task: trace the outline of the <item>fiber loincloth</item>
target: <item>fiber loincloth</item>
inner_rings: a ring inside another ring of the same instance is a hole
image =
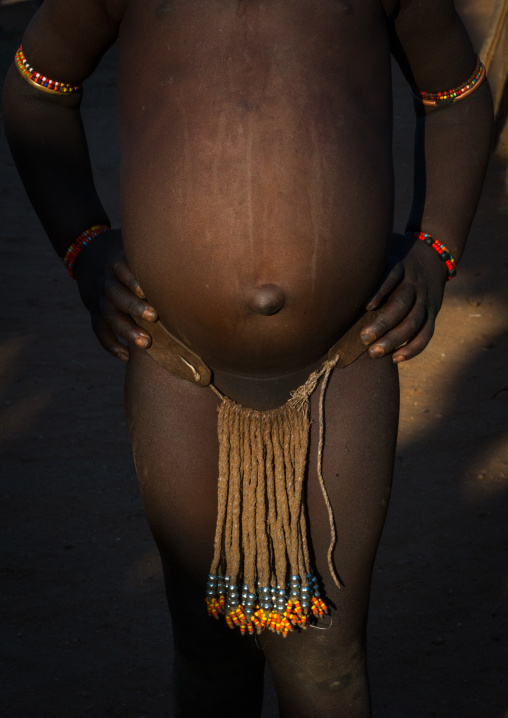
[[[212,372],[202,359],[170,333],[159,321],[152,323],[136,318],[136,322],[152,336],[152,345],[146,351],[157,363],[177,377],[213,390],[221,400],[218,410],[219,470],[218,483],[218,509],[213,558],[207,584],[206,601],[209,614],[217,618],[223,613],[229,627],[238,626],[243,634],[268,629],[285,636],[295,628],[306,628],[312,616],[320,616],[328,609],[320,594],[318,578],[314,575],[309,554],[306,511],[303,496],[308,456],[310,425],[310,397],[321,380],[317,474],[329,515],[331,539],[328,554],[328,566],[334,582],[341,588],[332,559],[335,542],[335,525],[322,474],[322,458],[324,443],[324,402],[326,387],[333,369],[346,367],[367,350],[360,337],[365,318],[363,314],[330,350],[320,369],[312,373],[304,384],[292,392],[287,402],[278,408],[266,411],[248,409],[225,396],[212,384]],[[376,311],[367,313],[371,319]]]

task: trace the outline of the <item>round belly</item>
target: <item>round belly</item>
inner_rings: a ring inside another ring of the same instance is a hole
[[[148,139],[145,131],[130,140],[122,165],[123,236],[128,261],[166,327],[199,354],[213,368],[246,375],[274,375],[292,372],[319,359],[351,323],[369,297],[383,269],[391,233],[392,211],[392,183],[389,136],[371,128],[360,112],[347,118],[339,111],[306,111],[274,102],[272,106],[254,107],[236,97],[237,101],[220,106],[203,122],[203,113],[175,110]]]

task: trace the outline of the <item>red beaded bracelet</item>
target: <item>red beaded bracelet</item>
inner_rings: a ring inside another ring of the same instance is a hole
[[[95,238],[104,232],[110,230],[110,227],[106,225],[95,225],[82,233],[69,247],[63,259],[64,265],[67,269],[71,278],[75,279],[74,268],[76,260],[83,248]]]
[[[431,235],[425,232],[407,231],[405,236],[413,237],[423,241],[438,253],[442,261],[445,261],[448,271],[448,275],[447,280],[449,280],[456,276],[456,262],[451,253],[446,247]]]

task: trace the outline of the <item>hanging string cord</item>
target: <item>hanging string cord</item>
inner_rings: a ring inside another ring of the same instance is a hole
[[[336,543],[336,530],[333,509],[326,488],[323,475],[323,458],[325,425],[324,414],[324,406],[326,391],[332,373],[340,358],[340,353],[333,358],[326,360],[321,368],[310,375],[306,382],[292,393],[288,404],[292,403],[298,408],[303,407],[316,388],[319,381],[323,376],[320,394],[318,415],[319,427],[317,462],[317,475],[326,508],[328,513],[330,532],[330,542],[327,554],[328,567],[333,580],[337,587],[341,589],[341,584],[336,572],[333,562],[333,554]]]
[[[333,553],[336,543],[336,529],[333,511],[329,497],[326,488],[323,475],[323,460],[324,438],[325,423],[324,414],[324,403],[326,391],[331,374],[339,358],[338,355],[334,361],[327,361],[325,364],[325,370],[319,400],[319,434],[317,464],[317,474],[323,497],[328,512],[330,531],[330,542],[327,557],[329,570],[333,580],[337,587],[341,589],[341,584],[337,575],[333,562]]]

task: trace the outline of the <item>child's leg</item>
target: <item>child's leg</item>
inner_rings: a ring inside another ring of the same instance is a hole
[[[337,611],[319,621],[319,628],[309,628],[300,634],[292,633],[284,640],[265,632],[260,638],[275,681],[281,718],[306,718],[311,715],[321,718],[365,718],[371,714],[365,659],[365,632],[372,567],[389,500],[397,430],[399,397],[397,371],[390,358],[373,360],[365,355],[348,367],[333,373],[326,397],[326,424],[323,472],[326,486],[333,508],[337,534],[334,564],[344,586],[339,590],[335,586],[328,570],[326,556],[330,537],[328,517],[316,476],[317,412],[317,395],[312,398],[313,427],[312,431],[308,491],[308,503],[312,541],[317,560],[317,567],[326,587],[326,599],[336,605]]]
[[[204,587],[212,555],[217,503],[216,498],[218,451],[216,432],[218,402],[212,392],[176,379],[138,351],[129,364],[127,383],[127,405],[135,458],[147,516],[164,561],[175,642],[175,679],[173,689],[176,715],[191,716],[220,709],[226,715],[259,716],[261,702],[263,657],[252,640],[207,617],[204,605]],[[327,395],[324,474],[338,529],[336,563],[345,587],[337,592],[327,571],[325,558],[329,539],[328,518],[315,474],[316,423],[312,433],[308,497],[312,539],[317,556],[317,567],[325,582],[328,595],[337,605],[331,630],[323,631],[312,628],[301,634],[292,634],[286,639],[265,632],[260,638],[275,679],[282,715],[292,717],[314,715],[320,718],[340,712],[341,717],[369,715],[363,639],[372,564],[388,502],[398,413],[398,386],[396,372],[390,359],[374,360],[365,355],[348,368],[333,373]],[[312,416],[316,422],[318,395],[312,398]]]
[[[217,621],[207,615],[205,601],[206,582],[212,557],[217,509],[217,399],[212,391],[175,378],[142,352],[134,350],[127,372],[126,391],[127,411],[137,471],[146,514],[160,552],[164,567],[168,602],[172,619],[174,643],[174,663],[172,687],[173,716],[189,718],[218,715],[257,718],[261,712],[263,693],[264,655],[254,640],[228,628],[223,619]]]

